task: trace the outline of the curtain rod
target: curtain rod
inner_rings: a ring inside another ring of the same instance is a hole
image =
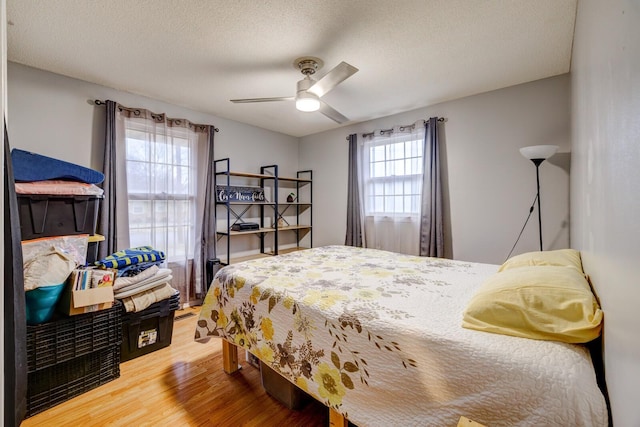
[[[140,109],[123,106],[119,104],[118,103],[118,108],[125,111],[134,112]],[[106,102],[101,100],[96,99],[94,102],[95,105],[106,105]],[[211,125],[213,128],[215,132],[219,132],[219,129],[216,127]],[[192,124],[195,126],[210,126],[208,125],[204,125]]]
[[[406,128],[411,128],[415,127],[415,124],[410,124],[412,125],[407,125],[399,126],[402,131]],[[388,133],[393,131],[393,128],[389,129],[386,129],[380,130],[380,133]],[[370,132],[368,133],[364,133],[363,132],[362,137],[370,136],[374,135],[375,132]],[[443,122],[447,121],[447,119],[442,117],[441,117],[436,120],[439,122]],[[427,121],[423,121],[423,123],[425,122]]]

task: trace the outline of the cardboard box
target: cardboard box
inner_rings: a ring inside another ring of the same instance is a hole
[[[303,408],[312,398],[301,389],[289,381],[266,364],[260,360],[261,379],[263,387],[268,394],[286,406],[289,410],[298,410]]]
[[[64,313],[71,316],[81,314],[88,313],[110,308],[113,306],[114,298],[113,287],[109,286],[82,290],[73,290],[68,286],[62,299],[60,307]]]
[[[90,269],[74,270],[67,280],[67,285],[60,306],[62,312],[70,316],[75,315],[94,312],[112,307],[114,301],[113,282],[116,274],[110,270]]]

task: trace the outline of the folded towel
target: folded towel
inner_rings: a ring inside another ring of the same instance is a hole
[[[139,274],[134,276],[123,277],[119,277],[115,279],[113,287],[115,291],[132,284],[139,283],[147,279],[156,275],[159,270],[159,266],[152,266]]]
[[[100,172],[75,164],[61,160],[30,152],[14,148],[11,152],[11,158],[13,167],[14,177],[15,181],[40,181],[58,179],[74,180],[90,184],[98,184],[104,181],[104,175]]]
[[[170,283],[172,276],[171,275],[156,279],[152,278],[142,284],[137,284],[134,286],[129,287],[125,289],[121,289],[113,294],[116,299],[122,299],[153,288],[163,283]]]
[[[44,180],[46,181],[26,182],[15,182],[16,194],[24,194],[31,195],[35,194],[54,195],[78,195],[99,196],[103,196],[104,190],[94,184],[89,184],[76,181],[50,180]]]
[[[139,312],[147,308],[152,304],[169,298],[178,292],[167,283],[151,289],[128,297],[121,300],[125,308],[126,312]]]
[[[141,281],[123,286],[121,286],[116,290],[114,290],[114,295],[117,299],[121,295],[125,294],[130,295],[138,290],[145,290],[151,288],[160,283],[168,282],[172,279],[171,270],[167,269],[160,269],[156,274]]]

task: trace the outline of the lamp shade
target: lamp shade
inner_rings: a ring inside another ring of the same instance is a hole
[[[520,153],[526,158],[532,160],[544,160],[554,155],[557,151],[559,147],[554,145],[537,145],[535,146],[531,146],[520,148]]]
[[[311,93],[303,91],[300,91],[296,96],[296,107],[299,111],[310,112],[316,111],[320,108],[320,103],[319,98],[315,95]]]

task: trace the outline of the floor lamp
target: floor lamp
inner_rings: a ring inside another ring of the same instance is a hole
[[[536,146],[529,146],[520,149],[521,154],[533,162],[536,168],[537,196],[536,196],[538,208],[539,237],[540,251],[543,251],[542,235],[541,214],[540,188],[539,173],[539,168],[540,164],[550,157],[554,155],[558,149],[558,146],[552,145],[538,145]]]

